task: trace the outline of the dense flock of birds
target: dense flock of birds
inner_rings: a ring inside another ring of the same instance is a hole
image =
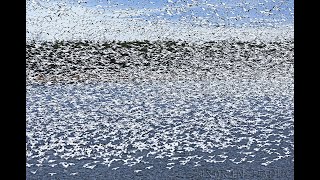
[[[199,80],[213,80],[244,79],[259,80],[277,79],[280,81],[288,79],[292,81],[293,75],[294,43],[292,39],[288,40],[270,42],[250,41],[251,42],[233,41],[215,41],[198,44],[181,41],[134,41],[130,42],[122,41],[96,42],[82,41],[76,42],[70,41],[44,42],[40,44],[34,42],[27,43],[26,51],[27,61],[27,83],[65,83],[115,81],[129,80],[134,81],[167,80],[173,79],[176,80],[182,79]]]
[[[280,168],[289,173],[288,179],[293,179],[294,145],[293,91],[294,87],[294,47],[293,30],[290,24],[293,19],[293,8],[290,1],[278,1],[268,0],[254,1],[246,0],[236,3],[232,1],[218,1],[214,2],[202,0],[166,1],[64,1],[27,0],[26,82],[27,88],[26,157],[27,179],[191,179],[203,174],[202,170],[221,169],[231,170],[238,167],[255,169],[268,168]]]

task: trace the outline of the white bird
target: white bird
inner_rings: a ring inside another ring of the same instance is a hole
[[[168,166],[175,164],[176,163],[167,163]]]
[[[52,164],[48,166],[54,167],[58,164]]]
[[[93,169],[96,165],[91,165],[93,166],[88,165],[91,163],[88,163],[82,166],[85,168]]]
[[[207,162],[210,163],[214,162],[214,159],[203,159]]]
[[[166,167],[167,169],[171,169],[175,166],[168,166],[170,167]]]
[[[75,159],[80,160],[85,158],[87,157],[81,156],[83,157],[78,157]]]
[[[47,173],[51,175],[49,176],[52,176],[58,173]]]
[[[153,166],[149,166],[144,169],[149,169],[153,168]]]
[[[137,162],[131,162],[131,164],[127,165],[131,167],[132,166],[137,164]]]
[[[38,169],[34,171],[29,171],[33,174],[35,174],[38,170]]]
[[[202,165],[198,163],[201,161],[197,161],[193,163],[195,164],[194,167],[200,166]]]
[[[116,170],[120,167],[114,167],[116,168],[112,168],[112,170]]]
[[[260,164],[264,166],[265,166],[269,165],[272,161],[268,161],[266,162]]]
[[[60,164],[65,168],[66,168],[70,165],[69,164],[65,162],[61,162],[58,164]]]
[[[214,159],[214,161],[212,162],[217,163],[221,163],[225,162],[226,159],[224,159],[220,161]]]
[[[238,161],[238,162],[234,161],[233,163],[235,164],[239,164],[243,161]]]

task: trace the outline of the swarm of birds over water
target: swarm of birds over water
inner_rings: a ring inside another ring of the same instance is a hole
[[[190,176],[199,176],[204,169],[246,167],[254,169],[261,168],[283,168],[288,173],[293,169],[294,155],[293,106],[294,72],[293,0],[228,1],[188,0],[144,1],[140,0],[124,1],[73,0],[69,1],[27,0],[26,82],[27,88],[26,166],[27,179],[51,178],[66,179],[150,179],[168,179],[172,177],[186,179]]]

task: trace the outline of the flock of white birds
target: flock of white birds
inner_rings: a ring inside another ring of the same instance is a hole
[[[234,81],[204,81],[200,82],[184,81],[150,83],[108,83],[53,85],[28,85],[27,98],[27,164],[30,172],[40,168],[47,173],[56,173],[58,168],[65,169],[67,174],[80,173],[85,169],[90,169],[99,171],[116,170],[120,171],[126,166],[132,168],[135,172],[152,170],[154,168],[173,168],[187,165],[191,168],[199,166],[207,166],[211,164],[222,163],[241,165],[252,164],[259,166],[278,165],[285,162],[285,167],[293,164],[293,95],[292,84],[288,82],[267,81],[253,81],[243,82],[235,79]]]
[[[287,172],[292,172],[294,160],[294,118],[293,114],[294,64],[294,44],[292,23],[287,23],[293,19],[291,1],[276,1],[270,0],[256,1],[246,0],[236,3],[232,1],[207,1],[201,0],[171,1],[161,1],[157,2],[136,0],[130,1],[61,1],[27,0],[27,41],[26,48],[27,96],[26,133],[27,179],[188,179],[196,178],[209,179],[200,171],[216,169],[252,168],[256,170],[269,168],[282,169]],[[292,173],[285,179],[293,179]],[[131,8],[126,5],[133,1]]]
[[[42,0],[27,0],[27,6],[26,23],[27,29],[26,36],[28,41],[37,40],[35,41],[76,40],[93,40],[97,41],[116,40],[125,40],[129,41],[136,40],[166,40],[166,39],[194,41],[222,40],[233,38],[244,40],[264,39],[273,40],[280,38],[288,38],[293,37],[293,19],[294,13],[293,0],[243,0],[239,1],[233,0],[224,1],[220,0],[179,0],[172,2],[161,0],[153,2],[152,0],[112,0],[108,1],[90,0],[86,1]]]

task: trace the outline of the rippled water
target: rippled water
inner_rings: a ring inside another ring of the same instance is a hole
[[[136,83],[132,82],[118,83],[71,84],[67,85],[27,85],[27,179],[47,178],[75,179],[220,179],[293,179],[294,146],[293,141],[294,136],[293,125],[293,84],[289,81],[255,81],[232,80],[228,81],[179,81],[144,83]]]

